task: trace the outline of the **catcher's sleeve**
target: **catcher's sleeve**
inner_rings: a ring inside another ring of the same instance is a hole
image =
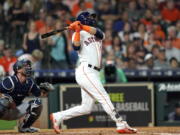
[[[13,80],[10,76],[6,78],[1,82],[0,83],[0,92],[3,93],[7,93],[12,92],[14,88],[14,84]]]

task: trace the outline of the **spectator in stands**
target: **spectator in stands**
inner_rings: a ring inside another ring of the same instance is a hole
[[[168,61],[170,61],[170,59],[174,57],[175,58],[179,61],[177,62],[180,62],[180,50],[174,47],[173,48],[172,41],[170,39],[166,39],[164,43],[164,44],[166,50],[166,54],[165,54]]]
[[[107,52],[112,51],[112,46],[113,36],[112,38],[113,30],[112,32],[113,21],[111,20],[105,20],[105,24],[104,25],[106,26],[104,26],[106,38],[102,41],[104,42],[103,45],[104,43],[104,48]]]
[[[159,47],[163,45],[161,44],[160,40],[156,39],[154,34],[153,33],[149,33],[148,36],[147,40],[144,40],[144,44],[145,48],[149,50],[150,52],[151,50],[154,46],[159,46]]]
[[[43,2],[44,1],[38,0],[25,0],[25,4],[24,2],[25,8],[26,6],[28,11],[29,9],[29,12],[34,14],[35,16],[39,13],[39,9],[41,9]]]
[[[180,11],[175,7],[174,0],[168,0],[166,4],[166,8],[165,6],[161,12],[162,16],[166,23],[170,24],[174,23],[178,20],[180,19]]]
[[[154,61],[154,69],[169,69],[170,67],[169,63],[166,59],[165,54],[165,49],[164,48],[160,48],[157,55],[157,59]]]
[[[106,0],[102,0],[104,1],[99,1],[98,5],[96,5],[96,11],[100,20],[104,21],[107,20],[113,20],[113,21],[117,19],[118,17],[119,19],[119,15],[115,14],[116,13],[115,10],[114,6],[112,5],[112,1]]]
[[[79,0],[79,2],[74,4],[71,11],[72,12],[72,16],[75,17],[77,16],[80,11],[84,11],[88,9],[93,9],[93,3],[91,1]]]
[[[4,45],[4,41],[2,40],[0,40],[0,60],[2,56],[3,58]],[[5,73],[4,68],[0,63],[0,80],[4,75],[5,77]]]
[[[138,19],[139,21],[139,19],[135,17],[133,17],[130,23],[131,27],[131,31],[133,32],[137,32],[138,28],[137,30],[139,22]]]
[[[127,9],[128,15],[131,21],[133,19],[131,18],[137,17],[135,18],[140,18],[140,12],[141,11],[137,10],[137,6],[136,1],[130,1],[128,4],[128,8]]]
[[[3,54],[4,52],[4,56],[1,58],[0,59],[0,65],[2,65],[6,73],[7,74],[8,74],[10,67],[10,65],[14,64],[17,60],[17,58],[13,56],[12,49],[8,47],[5,48]]]
[[[64,26],[69,25],[74,21],[74,19],[71,15],[71,10],[70,12],[69,8],[63,7],[65,8],[59,8],[55,11],[55,15],[66,25]],[[89,11],[94,12],[94,10],[88,10],[89,12],[91,12]]]
[[[146,32],[146,28],[144,24],[142,23],[141,22],[138,26],[138,31],[134,33],[133,34],[133,38],[141,38],[141,39],[146,41],[148,38],[148,33]]]
[[[68,55],[67,48],[67,38],[64,33],[59,33],[55,35],[51,37],[50,37],[48,42],[51,47],[51,53],[50,51],[52,66],[51,68],[54,69],[68,69],[68,62],[67,53]],[[63,23],[61,21],[57,21],[55,27],[57,28],[55,29],[59,29],[63,28]]]
[[[20,0],[14,0],[13,3],[12,7],[9,9],[9,15],[8,13],[12,26],[14,27],[24,25],[25,22],[24,21],[22,17],[24,12],[23,9],[23,2]]]
[[[178,69],[180,66],[179,62],[178,61],[175,57],[173,57],[169,60],[170,66],[172,69]]]
[[[5,23],[5,18],[4,13],[3,6],[0,2],[0,21],[1,19],[0,24],[0,37],[1,39],[4,35],[3,34],[4,28],[3,27]]]
[[[156,13],[159,12],[157,0],[148,0],[146,1],[147,5],[147,8],[151,10],[154,15]]]
[[[33,50],[32,54],[28,54],[28,53],[22,55],[18,57],[18,60],[21,60],[26,59],[31,61],[32,62],[32,66],[33,70],[40,70],[41,68],[41,63],[43,56],[43,52],[37,49]]]
[[[117,35],[116,34],[113,38],[113,48],[115,56],[115,57],[120,58],[124,58],[126,55],[126,46],[122,44],[122,43],[119,36]]]
[[[153,30],[154,38],[159,41],[163,41],[165,38],[165,34],[161,27],[158,23],[153,23]]]
[[[144,58],[145,65],[145,69],[153,69],[154,67],[154,62],[153,55],[150,53],[146,54],[146,56]]]
[[[70,0],[66,0],[62,2],[70,8],[71,11],[72,9],[72,7],[77,3],[78,3],[79,0],[72,0],[74,1]]]
[[[113,31],[116,32],[122,31],[125,23],[128,22],[130,21],[128,20],[130,20],[128,16],[128,12],[126,11],[125,11],[121,13],[123,15],[119,16],[115,15],[117,16],[113,18],[115,18],[114,21],[115,19],[113,26]],[[115,16],[114,14],[113,16]]]
[[[104,46],[102,47],[104,48],[106,52],[108,52],[112,51],[113,47],[112,49],[113,46],[112,45],[113,39],[112,34],[112,30],[106,30],[105,33],[106,37],[103,42]]]
[[[10,33],[12,44],[11,42],[12,46],[14,44],[16,45],[12,47],[14,48],[20,48],[20,46],[22,39],[23,34],[25,30],[25,25],[29,18],[30,17],[28,13],[27,12],[27,8],[23,7],[23,2],[20,0],[14,0],[13,3],[12,7],[9,10],[8,16],[11,27],[11,29]]]
[[[3,66],[1,64],[0,66],[0,81],[4,76],[5,78],[6,72],[4,70]]]
[[[177,38],[180,38],[180,19],[178,22],[177,20],[176,26],[177,34]]]
[[[153,15],[151,10],[149,9],[148,8],[145,12],[145,14],[144,18],[143,18],[139,21],[145,25],[145,26],[150,25],[152,25],[152,19]]]
[[[51,31],[53,28],[55,24],[55,20],[52,15],[47,15],[45,19],[45,26],[42,27],[39,31],[40,34],[43,34]]]
[[[46,23],[45,25],[45,21],[47,13],[45,10],[46,9],[40,9],[39,14],[39,18],[35,21],[36,27],[37,32],[40,33],[40,31],[44,26],[45,28]]]
[[[147,4],[146,6],[145,0],[137,0],[138,5],[137,3],[137,9],[142,12],[144,12],[147,8]]]
[[[129,32],[125,32],[124,35],[124,41],[121,43],[126,46],[127,46],[132,42],[131,35]]]
[[[175,105],[174,111],[169,113],[168,117],[168,121],[172,122],[175,121],[180,121],[180,104],[178,101]]]
[[[161,26],[162,29],[164,29],[164,27],[161,13],[159,12],[155,12],[152,17],[152,23],[155,24],[159,24],[157,25]]]
[[[123,27],[123,30],[118,33],[119,36],[122,42],[125,42],[125,38],[124,37],[125,33],[129,33],[129,37],[131,41],[133,39],[133,35],[130,33],[132,32],[131,29],[131,24],[127,22],[126,22]]]
[[[176,27],[174,26],[169,26],[167,29],[168,34],[167,32],[168,36],[167,38],[171,39],[172,44],[173,46],[174,47],[178,49],[180,49],[180,38],[177,38],[177,34]]]
[[[34,21],[30,21],[28,26],[28,30],[29,29],[27,33],[24,34],[23,45],[24,52],[27,53],[31,54],[35,49],[37,49],[41,50],[42,46],[42,42],[41,41],[40,36],[36,31],[36,26]]]
[[[153,45],[150,51],[152,54],[154,58],[154,60],[156,60],[158,56],[160,46],[159,46],[155,44],[156,45]]]
[[[127,69],[133,69],[133,70],[137,69],[137,67],[136,60],[133,58],[128,58],[127,62],[128,60],[128,65]]]
[[[133,43],[134,49],[135,47],[135,51],[134,56],[136,57],[135,61],[136,60],[137,67],[142,68],[140,67],[144,67],[144,58],[148,51],[146,49],[143,44],[143,40],[142,39],[137,37],[138,38],[134,38]]]
[[[126,48],[127,53],[126,51],[127,56],[126,57],[130,58],[134,58],[136,51],[136,49],[132,42],[130,42],[127,46],[127,50]]]
[[[4,40],[0,40],[0,59],[3,55],[3,53],[5,45]]]
[[[43,46],[42,50],[44,54],[47,54],[45,55],[44,56],[42,62],[42,67],[43,69],[47,69],[51,67],[50,61],[51,59],[50,55],[50,51],[49,50],[51,49],[49,45],[48,47],[48,39],[46,39],[42,40],[43,44],[42,42],[43,45],[42,48]],[[51,31],[54,29],[56,17],[51,15],[47,15],[46,18],[45,22],[45,26],[41,28],[39,32],[41,33],[39,34],[43,34]]]

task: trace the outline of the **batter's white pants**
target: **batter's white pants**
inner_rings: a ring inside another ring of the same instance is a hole
[[[110,100],[109,96],[105,90],[99,78],[99,72],[94,69],[88,67],[88,63],[83,62],[80,65],[76,70],[75,74],[77,83],[78,83],[81,88],[81,93],[82,101],[81,105],[77,106],[61,112],[55,113],[55,115],[61,120],[59,121],[67,120],[71,118],[87,114],[89,114],[91,111],[95,101],[98,101],[102,106],[106,112],[106,113],[110,115],[112,119],[116,122],[118,122],[118,121],[115,116],[116,115],[114,106]],[[77,97],[73,97],[71,98],[75,98]]]

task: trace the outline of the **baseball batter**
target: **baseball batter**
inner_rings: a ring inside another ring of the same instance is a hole
[[[59,125],[63,120],[67,120],[71,118],[83,115],[88,114],[90,113],[94,104],[96,100],[100,103],[106,112],[116,123],[117,127],[117,132],[120,133],[136,133],[137,131],[136,129],[132,128],[124,121],[122,119],[114,107],[110,99],[99,78],[99,72],[101,68],[101,63],[102,57],[101,59],[102,51],[101,53],[102,45],[102,41],[105,37],[103,32],[99,29],[94,27],[96,23],[95,16],[97,16],[93,13],[87,12],[83,12],[78,15],[77,20],[68,27],[70,29],[75,31],[72,37],[72,41],[74,49],[78,51],[80,62],[79,66],[77,67],[75,72],[76,80],[79,85],[81,88],[81,93],[82,101],[81,105],[71,108],[67,110],[55,113],[52,113],[50,116],[51,122],[52,120],[53,127],[56,133],[60,133]]]

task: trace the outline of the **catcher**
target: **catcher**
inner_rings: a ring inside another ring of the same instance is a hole
[[[42,105],[41,100],[37,97],[43,96],[47,96],[49,92],[53,90],[54,89],[52,85],[46,82],[47,83],[41,83],[38,87],[35,83],[31,76],[32,76],[32,72],[31,63],[29,60],[21,60],[17,62],[13,65],[13,69],[15,74],[13,76],[9,76],[3,80],[0,84],[0,92],[2,95],[0,98],[0,119],[3,120],[16,120],[24,116],[24,120],[20,123],[18,128],[19,132],[27,132],[34,133],[32,132],[37,132],[40,130],[37,128],[31,127],[32,124],[37,120],[41,113],[42,109]],[[31,95],[35,96],[34,100],[32,100],[28,102],[23,102],[24,98],[29,96]]]

